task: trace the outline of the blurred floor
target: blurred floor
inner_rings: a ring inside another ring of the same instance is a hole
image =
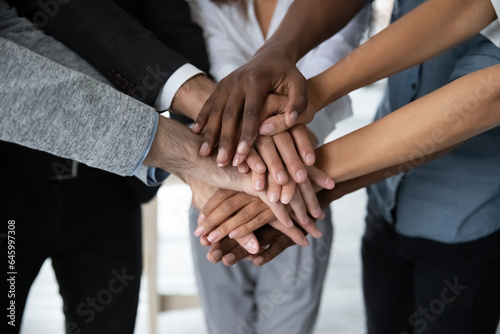
[[[335,230],[334,249],[327,277],[316,330],[316,334],[359,334],[364,332],[364,317],[362,307],[362,298],[360,278],[360,240],[363,230],[363,220],[365,215],[366,193],[361,190],[335,202],[333,207]],[[197,294],[191,258],[188,234],[187,211],[190,199],[190,192],[187,186],[175,182],[161,188],[159,195],[159,221],[158,225],[159,237],[158,280],[159,292],[165,294]],[[62,302],[57,292],[57,286],[48,260],[43,267],[30,293],[21,334],[63,334]],[[383,86],[380,82],[352,94],[355,116],[340,123],[334,133],[333,137],[338,137],[369,123],[380,98]],[[159,317],[157,332],[171,334],[202,334],[206,333],[202,312],[200,308],[162,313]],[[148,334],[148,312],[146,288],[147,280],[143,280],[136,330],[138,334]]]

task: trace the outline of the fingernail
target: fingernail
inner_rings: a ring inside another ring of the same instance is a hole
[[[297,111],[293,111],[290,113],[289,120],[289,126],[290,126],[294,125],[297,120],[298,116],[298,112]]]
[[[244,153],[247,147],[247,143],[245,141],[241,141],[243,142],[240,142],[237,149],[237,153],[242,154]]]
[[[307,174],[305,170],[301,169],[296,173],[296,177],[299,183],[304,182],[307,178]]]
[[[202,154],[208,154],[209,152],[209,148],[210,150],[209,144],[206,142],[204,142],[201,146],[199,153]]]
[[[282,196],[282,200],[281,200],[283,204],[287,204],[289,203],[291,199],[290,195],[286,194]]]
[[[323,235],[321,231],[317,230],[318,231],[315,231],[313,236],[317,239],[322,237]]]
[[[240,161],[242,156],[240,154],[236,154],[233,160],[233,166],[235,167],[240,165]]]
[[[251,241],[248,241],[244,248],[250,253],[252,254],[256,254],[258,252],[258,248],[256,242],[253,240],[249,240]]]
[[[198,219],[198,224],[199,224],[206,218],[204,214],[202,213],[200,213]]]
[[[218,166],[220,167],[221,164],[224,159],[225,161],[226,151],[224,148],[220,148],[222,149],[219,149],[217,157]]]
[[[333,189],[335,186],[335,182],[329,177],[328,176],[325,182],[326,187],[328,187],[325,189]]]
[[[200,237],[204,232],[205,231],[204,226],[198,226],[195,231],[195,235],[196,237]]]
[[[230,264],[232,264],[236,258],[236,256],[234,254],[230,253],[224,256],[225,263],[226,262]]]
[[[290,219],[286,222],[286,226],[290,228],[294,226],[294,224],[292,220]]]
[[[266,168],[264,164],[262,162],[258,162],[257,164],[256,162],[256,168],[258,171],[263,173],[264,171],[265,173]]]
[[[260,257],[255,258],[254,263],[256,265],[261,265],[264,261],[264,260],[262,256],[258,256]]]
[[[254,187],[255,187],[255,190],[262,190],[264,187],[263,182],[260,180],[256,180]]]
[[[217,262],[221,259],[222,255],[222,252],[219,250],[215,250],[215,251],[211,253],[211,256],[213,260],[212,262]]]
[[[270,195],[269,199],[271,202],[276,203],[279,199],[279,197],[277,193],[275,192],[274,192]]]
[[[281,182],[285,183],[287,180],[287,176],[285,172],[284,171],[280,171],[277,175],[277,178],[279,182]]]
[[[197,123],[194,123],[193,128],[192,126],[192,131],[194,132],[198,132],[200,127],[201,126]]]
[[[306,155],[306,164],[309,166],[313,165],[315,160],[315,158],[314,154],[310,154],[312,153]]]
[[[215,240],[220,236],[220,232],[218,231],[214,231],[212,232],[208,235],[207,239],[209,242],[213,242]]]
[[[262,135],[270,135],[274,134],[275,130],[274,125],[272,124],[265,124],[260,127],[259,132]]]
[[[319,208],[313,211],[313,217],[317,218],[319,219],[323,214],[324,216],[324,212],[320,209],[322,208]]]
[[[309,240],[306,238],[305,237],[303,244],[304,248],[305,247],[309,246]]]
[[[233,239],[237,238],[239,234],[238,230],[235,230],[229,233],[229,238]]]

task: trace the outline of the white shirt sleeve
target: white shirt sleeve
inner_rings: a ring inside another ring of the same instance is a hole
[[[158,95],[154,104],[154,108],[158,111],[165,111],[170,108],[174,97],[179,88],[186,82],[193,77],[199,74],[203,74],[203,72],[191,64],[187,63],[182,66],[175,71],[169,78],[165,84],[161,89]]]
[[[500,47],[500,23],[498,19],[494,21],[491,24],[483,30],[481,31],[481,35],[482,34],[498,47]],[[492,3],[498,18],[499,17],[500,9],[500,0],[491,0]]]

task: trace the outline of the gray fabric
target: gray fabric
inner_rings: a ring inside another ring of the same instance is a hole
[[[207,260],[206,255],[208,248],[201,245],[198,238],[194,237],[194,231],[197,225],[198,211],[191,206],[189,214],[192,250],[198,287],[208,329],[210,334],[307,334],[312,333],[317,318],[324,281],[328,266],[333,236],[333,229],[330,209],[326,210],[326,219],[317,223],[324,236],[319,239],[308,237],[311,244],[307,247],[292,246],[286,250],[272,261],[259,268],[254,267],[252,263],[245,260],[231,267],[225,267],[222,263],[214,264]]]
[[[98,168],[121,175],[129,175],[146,152],[159,116],[154,109],[133,99],[102,83],[106,81],[87,63],[54,39],[45,35],[26,20],[18,17],[4,2],[0,1],[0,67],[0,140],[11,142],[81,162],[93,167]],[[94,77],[103,82],[97,81],[87,75]]]

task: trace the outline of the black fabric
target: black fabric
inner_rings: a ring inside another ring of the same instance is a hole
[[[15,220],[16,262],[16,327],[6,326],[6,321],[2,321],[3,333],[18,333],[29,288],[46,258],[51,258],[64,303],[68,334],[84,333],[133,333],[135,322],[142,265],[141,248],[141,224],[140,207],[130,190],[120,177],[90,168],[85,175],[75,179],[62,181],[37,181],[33,184],[20,187],[18,179],[5,177],[0,180],[0,201],[1,233],[7,233],[8,220]],[[1,238],[2,268],[7,268],[5,263],[7,251],[6,240]],[[6,270],[2,270],[0,287],[1,291],[8,291]],[[4,295],[3,302],[8,300]]]
[[[203,38],[199,27],[191,21],[189,5],[183,0],[151,0],[145,1],[133,0],[73,0],[69,1],[9,0],[9,3],[17,8],[19,13],[29,19],[84,58],[110,80],[117,88],[149,105],[153,104],[160,90],[171,74],[190,59],[193,64],[204,70],[208,70],[208,62]]]
[[[362,246],[363,268],[363,285],[367,320],[368,334],[406,334],[410,333],[437,334],[494,334],[500,319],[500,232],[472,242],[451,245],[418,238],[410,238],[397,234],[392,227],[368,207],[367,223]]]

